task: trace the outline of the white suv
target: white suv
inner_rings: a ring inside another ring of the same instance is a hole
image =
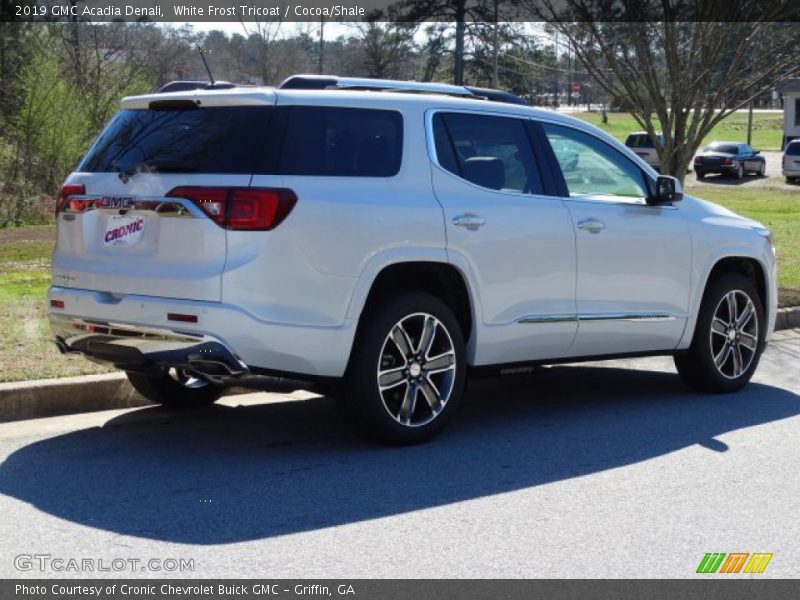
[[[275,375],[324,384],[360,432],[383,441],[408,444],[430,438],[448,421],[461,399],[467,372],[514,372],[536,364],[649,354],[673,354],[680,375],[693,388],[713,392],[738,391],[751,377],[774,324],[776,309],[776,259],[767,229],[709,202],[683,196],[677,180],[659,175],[623,145],[583,121],[519,104],[507,93],[444,85],[295,75],[277,88],[212,86],[128,98],[65,183],[57,206],[58,238],[52,263],[51,320],[58,347],[125,370],[135,388],[152,401],[176,408],[214,402],[226,384],[249,384],[258,375]]]

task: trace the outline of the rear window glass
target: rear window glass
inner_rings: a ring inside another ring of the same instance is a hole
[[[397,174],[400,169],[403,137],[402,126],[402,116],[397,111],[368,109],[306,106],[294,106],[289,110],[279,170],[284,175],[389,177]]]
[[[785,154],[792,156],[800,156],[800,142],[793,142],[788,145],[785,150]]]
[[[205,173],[248,174],[261,171],[270,117],[274,108],[262,106],[237,106],[233,107],[214,107],[180,110],[154,110],[132,109],[120,111],[105,128],[78,167],[81,172],[104,172],[146,170],[157,172],[200,172]]]
[[[635,134],[628,136],[625,145],[632,148],[654,148],[654,145],[648,136],[643,134]]]
[[[739,146],[732,144],[716,143],[712,143],[703,150],[709,152],[716,152],[728,154],[739,154]]]

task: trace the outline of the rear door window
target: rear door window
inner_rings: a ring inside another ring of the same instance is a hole
[[[632,134],[626,139],[625,145],[632,148],[654,148],[653,144],[648,135],[640,134]]]
[[[443,168],[476,185],[490,189],[524,193],[542,194],[541,181],[524,121],[517,118],[481,115],[466,113],[436,113],[433,120],[434,140],[438,162]]]
[[[800,142],[794,142],[796,143],[791,143],[787,146],[785,150],[785,154],[791,156],[800,156]]]
[[[401,114],[397,111],[368,109],[309,106],[294,106],[289,108],[279,169],[280,174],[293,175],[362,177],[388,177],[396,175],[400,169],[403,143],[403,123]]]
[[[270,142],[269,125],[274,108],[262,106],[236,106],[232,107],[187,108],[162,110],[144,109],[125,109],[116,114],[102,132],[78,167],[81,172],[148,171],[155,172],[245,174],[264,171],[267,167],[263,164],[264,148]]]

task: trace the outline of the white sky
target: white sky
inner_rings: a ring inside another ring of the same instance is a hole
[[[164,24],[177,27],[186,24],[191,24],[196,32],[205,32],[215,30],[219,30],[224,32],[229,35],[237,33],[242,35],[246,35],[244,26],[239,22],[188,22],[184,23],[172,23]],[[348,23],[325,22],[325,38],[331,40],[338,38],[341,35],[347,35],[352,32],[353,25]],[[283,25],[288,35],[301,31],[307,31],[313,36],[318,35],[319,22],[287,22]]]

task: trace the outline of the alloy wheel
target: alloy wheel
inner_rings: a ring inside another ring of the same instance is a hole
[[[384,407],[392,418],[402,425],[410,427],[418,427],[430,423],[441,413],[451,396],[456,378],[457,361],[453,342],[450,334],[440,320],[428,313],[414,313],[403,318],[394,325],[385,339],[380,352],[377,369],[377,385]]]
[[[714,364],[720,374],[727,379],[737,379],[747,372],[757,354],[758,344],[758,317],[754,303],[746,293],[740,290],[731,290],[723,296],[714,312],[710,333],[711,350]]]

